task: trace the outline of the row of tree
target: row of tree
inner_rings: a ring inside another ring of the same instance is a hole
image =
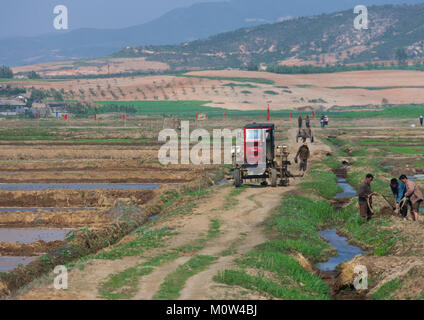
[[[13,78],[14,76],[13,71],[9,67],[2,65],[4,66],[0,66],[0,78],[7,79]]]
[[[394,70],[398,69],[405,70],[413,70],[424,71],[424,63],[418,62],[412,65],[408,65],[407,63],[397,64],[393,63],[389,65],[381,63],[368,63],[364,65],[345,65],[337,64],[339,65],[316,66],[312,65],[294,66],[283,66],[279,65],[275,66],[268,66],[266,71],[270,72],[282,74],[303,74],[324,73],[328,73],[343,72],[352,71],[375,70]]]
[[[0,66],[0,79],[10,79],[14,78],[14,74],[11,68],[7,66],[3,65],[4,66]],[[27,74],[28,79],[41,79],[41,77],[37,72],[33,71],[32,71]]]
[[[3,86],[0,89],[0,96],[6,96],[10,97],[11,96],[15,96],[21,94],[26,93],[26,88],[12,87],[8,84],[9,85]]]

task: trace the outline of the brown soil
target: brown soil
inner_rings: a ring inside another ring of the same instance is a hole
[[[0,207],[7,207],[5,208],[18,207],[23,208],[27,207],[31,208],[36,207],[57,207],[61,208],[74,207],[109,207],[114,204],[117,200],[122,201],[132,202],[138,205],[143,205],[152,197],[153,191],[149,190],[105,190],[97,189],[90,191],[64,190],[25,191],[8,191],[0,190]]]
[[[231,70],[220,71],[201,71],[188,73],[192,75],[228,77],[266,78],[275,81],[275,85],[255,84],[257,88],[231,87],[225,85],[235,81],[231,80],[215,80],[166,76],[156,76],[98,79],[91,79],[49,82],[32,81],[10,82],[15,86],[20,86],[42,88],[48,90],[52,88],[59,90],[63,89],[67,92],[73,89],[74,95],[67,94],[65,98],[87,101],[112,100],[191,100],[212,101],[209,105],[215,107],[224,107],[236,110],[252,110],[265,109],[267,104],[271,105],[271,110],[298,109],[325,110],[334,106],[370,106],[370,110],[382,104],[382,99],[387,99],[390,104],[424,103],[424,91],[420,88],[400,88],[381,90],[349,89],[333,89],[329,87],[343,87],[347,86],[368,87],[403,86],[421,86],[423,82],[422,72],[416,71],[391,70],[375,71],[364,71],[322,74],[282,75],[263,72],[255,72]],[[265,91],[276,91],[277,95],[269,95]],[[288,89],[277,88],[276,86],[287,86]],[[90,94],[89,89],[95,90],[95,95]],[[80,94],[80,90],[85,91],[84,95]]]
[[[150,299],[154,296],[163,280],[179,266],[187,261],[195,254],[213,255],[219,258],[205,270],[189,278],[181,292],[180,299],[242,299],[246,298],[269,299],[266,295],[262,295],[250,290],[215,283],[212,278],[218,271],[235,267],[234,260],[267,240],[269,236],[264,233],[264,221],[280,203],[283,194],[297,192],[296,184],[301,179],[294,179],[291,186],[287,188],[263,188],[256,186],[249,187],[235,198],[238,202],[228,210],[223,209],[232,187],[224,185],[213,188],[211,193],[200,203],[196,204],[193,214],[178,214],[160,216],[155,223],[155,228],[169,227],[178,234],[169,239],[163,248],[154,249],[143,257],[129,257],[115,261],[93,260],[82,264],[82,268],[75,268],[70,271],[70,288],[65,292],[53,292],[50,280],[32,284],[18,294],[17,298],[28,299],[66,298],[71,299],[89,299],[99,298],[98,286],[111,275],[141,263],[149,258],[177,247],[196,244],[196,241],[207,233],[212,219],[218,219],[220,223],[220,234],[206,244],[200,252],[184,252],[178,259],[158,267],[149,275],[141,278],[135,299]],[[397,298],[417,297],[423,289],[422,276],[422,268],[424,249],[421,241],[414,240],[424,238],[423,223],[404,222],[393,217],[393,223],[387,227],[399,233],[400,240],[392,252],[397,256],[377,257],[372,255],[356,258],[341,267],[340,273],[322,274],[323,279],[331,286],[334,299],[367,299],[382,285],[395,277],[402,279],[403,283],[402,289],[396,292]],[[370,291],[357,293],[351,290],[353,269],[355,262],[367,266],[370,276]],[[310,144],[313,162],[324,159],[331,150],[317,139],[315,144]],[[287,134],[291,157],[297,150],[298,146],[294,143],[297,129],[290,129]],[[353,134],[347,137],[354,142],[362,127],[367,128],[367,120],[359,120],[354,123]],[[375,125],[387,132],[394,129],[389,126],[397,120],[383,120]],[[156,201],[162,203],[166,202],[155,189],[152,194],[153,199],[147,204],[154,207]],[[296,257],[303,267],[316,272],[309,262],[301,257]],[[122,238],[121,243],[130,242],[132,235]],[[230,255],[221,256],[222,251],[232,248]],[[180,200],[179,205],[194,200],[185,198]],[[296,175],[299,168],[293,167],[291,171]],[[157,208],[150,208],[148,213],[157,212]],[[278,122],[285,127],[289,120]],[[377,200],[375,204],[382,208],[381,204]],[[107,238],[106,233],[101,239]],[[367,136],[373,133],[371,129]]]
[[[40,209],[33,212],[16,212],[0,213],[0,227],[4,228],[9,227],[32,228],[36,226],[41,227],[55,227],[66,228],[87,227],[94,228],[103,226],[112,222],[113,218],[106,211],[100,210],[84,210],[72,209],[74,210],[61,209],[57,211],[45,210]]]
[[[31,243],[32,244],[14,243],[0,242],[0,255],[7,256],[25,256],[23,257],[37,256],[54,250],[64,245],[63,241],[59,241],[47,242],[41,240]]]
[[[186,252],[178,259],[158,267],[150,274],[141,278],[139,287],[134,299],[151,299],[156,293],[165,277],[196,254],[211,255],[218,256],[224,251],[231,247],[233,253],[221,257],[204,271],[190,278],[181,292],[180,299],[227,299],[236,297],[242,299],[249,297],[263,299],[268,297],[248,291],[247,295],[243,290],[217,284],[212,279],[217,272],[234,266],[234,260],[267,240],[264,230],[264,221],[280,203],[282,194],[296,190],[295,186],[301,179],[294,179],[291,187],[274,188],[254,186],[250,187],[235,198],[237,201],[235,206],[225,210],[226,199],[233,187],[224,185],[213,187],[213,192],[197,205],[192,215],[177,214],[158,218],[155,228],[169,227],[177,234],[170,239],[164,248],[151,251],[144,258],[125,258],[119,261],[95,262],[87,263],[83,270],[75,269],[70,272],[70,288],[66,297],[72,300],[79,296],[83,297],[98,298],[98,286],[112,274],[122,271],[155,255],[184,245],[195,245],[200,236],[208,233],[210,226],[211,220],[216,219],[220,222],[220,233],[216,238],[208,242],[200,252]],[[51,283],[37,285],[28,292],[20,295],[21,299],[44,299],[51,296]],[[323,159],[331,149],[318,141],[310,146],[313,156],[315,160]],[[296,128],[288,132],[289,141],[294,141],[297,133]],[[289,149],[292,155],[297,151],[298,146],[294,143],[288,143]],[[131,241],[131,235],[122,239],[120,243]],[[298,174],[298,168],[292,168],[293,173]],[[177,205],[185,203],[183,199]]]
[[[34,65],[17,67],[13,68],[15,73],[26,73],[31,71],[35,71],[43,76],[69,76],[92,75],[101,75],[131,72],[138,71],[150,71],[148,70],[162,71],[168,69],[169,67],[166,63],[146,61],[146,58],[113,58],[111,59],[97,59],[85,61],[84,65],[79,65],[71,61],[55,62],[43,63]]]
[[[395,256],[375,257],[377,256],[359,256],[340,266],[341,272],[337,278],[335,287],[341,289],[353,287],[354,274],[353,272],[355,265],[363,265],[367,268],[368,274],[368,278],[369,290],[363,292],[367,298],[372,296],[380,287],[392,280],[396,279],[402,281],[402,285],[400,289],[396,291],[396,296],[393,296],[392,299],[409,299],[417,297],[421,295],[424,289],[424,285],[422,279],[424,268],[424,259],[420,256],[411,256],[407,257]],[[352,290],[347,290],[347,292],[352,292]]]

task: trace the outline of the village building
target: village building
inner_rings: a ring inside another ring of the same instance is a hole
[[[7,116],[16,116],[16,115],[25,113],[25,110],[29,110],[26,106],[26,101],[25,99],[7,98],[0,98],[0,115]]]
[[[37,114],[41,117],[47,117],[52,116],[52,112],[50,108],[47,104],[34,102],[32,105],[31,110],[30,108],[31,112],[35,115]]]

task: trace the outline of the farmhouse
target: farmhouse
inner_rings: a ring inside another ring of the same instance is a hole
[[[15,115],[24,113],[28,108],[26,107],[26,103],[25,99],[18,99],[0,98],[0,115],[7,116],[15,116]]]
[[[52,112],[49,106],[43,103],[33,103],[31,109],[30,109],[33,114],[39,114],[40,117],[47,117],[52,115]]]
[[[65,114],[69,114],[67,110],[67,106],[66,103],[47,103],[47,105],[50,109],[51,113],[51,116],[60,118],[64,116]]]

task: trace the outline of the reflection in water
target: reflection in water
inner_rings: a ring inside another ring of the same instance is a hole
[[[64,240],[66,236],[71,230],[69,229],[34,229],[0,229],[0,242],[18,242],[22,243],[29,244],[36,241],[42,240],[48,242],[59,240]]]
[[[20,264],[24,266],[25,266],[36,259],[36,257],[16,257],[0,256],[0,272],[4,272],[12,270],[19,266]]]
[[[343,192],[338,194],[334,196],[334,199],[348,198],[356,196],[357,193],[355,189],[350,185],[346,182],[346,179],[338,179],[338,183],[337,183],[343,190]]]
[[[339,264],[350,260],[357,255],[364,255],[363,251],[358,247],[350,245],[345,237],[337,236],[337,231],[333,229],[323,231],[319,232],[322,237],[332,246],[338,251],[338,255],[330,258],[327,262],[319,263],[318,262],[317,267],[322,271],[334,271]]]
[[[69,190],[88,190],[99,189],[120,190],[143,189],[156,189],[161,186],[158,184],[0,184],[0,190],[17,191],[15,190],[31,191],[54,190],[68,189]]]
[[[28,212],[47,211],[64,211],[62,210],[71,211],[80,211],[85,210],[90,211],[99,210],[96,208],[89,208],[85,207],[77,208],[67,208],[69,207],[63,208],[51,208],[39,207],[37,208],[0,208],[0,213],[22,212]]]

